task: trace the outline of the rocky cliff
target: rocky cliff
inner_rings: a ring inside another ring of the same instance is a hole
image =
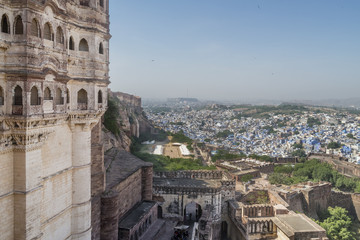
[[[131,141],[131,137],[139,137],[143,134],[147,134],[155,130],[146,117],[141,106],[141,98],[136,96],[120,92],[111,92],[110,90],[109,95],[108,109],[104,117],[104,126],[103,130],[104,142],[104,148],[105,152],[110,149],[114,147],[130,151]]]

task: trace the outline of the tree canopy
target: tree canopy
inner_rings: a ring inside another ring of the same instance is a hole
[[[339,207],[334,207],[336,208],[329,207],[328,210],[328,216],[324,221],[320,221],[318,222],[320,226],[321,226],[325,229],[328,236],[331,240],[355,240],[355,236],[354,238],[355,233],[350,230],[352,224],[352,220],[351,219],[348,215],[348,211],[346,209]]]

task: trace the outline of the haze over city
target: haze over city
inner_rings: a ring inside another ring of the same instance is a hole
[[[360,86],[360,73],[359,69],[360,55],[360,1],[278,1],[201,0],[193,1],[187,0],[181,1],[154,0],[150,1],[110,1],[111,31],[110,72],[112,89],[138,95],[144,98],[195,97],[202,99],[231,100],[278,99],[282,100],[342,98],[357,97]]]

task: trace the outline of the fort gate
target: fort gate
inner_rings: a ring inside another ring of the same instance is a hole
[[[220,219],[224,202],[235,197],[235,182],[232,180],[227,180],[222,171],[177,171],[175,172],[160,172],[156,173],[153,182],[153,192],[155,199],[159,201],[162,213],[165,216],[170,216],[172,215],[184,218],[186,211],[186,206],[192,203],[198,204],[198,218],[201,217],[200,213],[211,206],[211,219]]]

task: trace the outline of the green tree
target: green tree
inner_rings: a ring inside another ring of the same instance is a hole
[[[293,153],[292,151],[292,156],[297,157],[306,157],[306,154],[304,150],[302,149],[299,149],[295,150]]]
[[[341,147],[341,144],[337,142],[330,142],[327,146],[327,148],[333,149],[337,149]]]
[[[350,217],[348,216],[348,212],[346,209],[339,207],[334,207],[336,208],[328,207],[329,217],[324,220],[323,222],[319,222],[320,225],[325,229],[328,236],[331,240],[355,240],[355,236],[354,238],[355,233],[350,230],[351,224],[352,226],[352,221]]]
[[[232,135],[232,132],[228,130],[223,130],[225,131],[218,132],[216,135],[217,138],[227,138],[231,133]]]
[[[301,143],[297,143],[293,144],[293,148],[296,149],[303,149],[303,146],[302,141]]]
[[[247,174],[241,177],[241,182],[247,182],[253,179],[253,176],[249,174]]]
[[[355,139],[354,135],[352,133],[349,133],[346,135],[348,138]]]
[[[315,125],[321,125],[321,123],[319,119],[311,117],[310,116],[307,120],[307,123],[309,127],[313,127]]]

